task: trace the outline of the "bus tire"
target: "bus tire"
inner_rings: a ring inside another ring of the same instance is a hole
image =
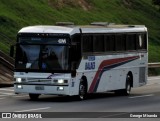
[[[87,84],[86,83],[82,78],[79,85],[79,93],[78,98],[79,100],[83,100],[86,99],[87,95]]]
[[[38,99],[40,95],[41,94],[29,94],[30,100],[34,100],[32,101],[38,100]]]
[[[127,96],[130,95],[132,84],[131,85],[132,79],[130,75],[128,75],[127,74],[126,81],[125,89],[121,90],[123,91],[123,95]]]
[[[114,91],[116,95],[124,96],[128,96],[129,95],[131,91],[132,83],[131,84],[132,80],[132,79],[130,75],[127,75],[126,80],[125,89],[116,90]]]

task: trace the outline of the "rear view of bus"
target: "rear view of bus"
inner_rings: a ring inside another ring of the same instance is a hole
[[[129,94],[132,87],[136,87],[144,85],[147,83],[147,66],[148,60],[147,43],[147,30],[145,26],[130,27],[128,26],[104,26],[93,25],[89,26],[33,26],[22,28],[18,33],[17,38],[15,60],[15,70],[14,75],[15,81],[14,85],[15,93],[27,93],[32,100],[36,100],[41,94],[56,95],[68,95],[70,96],[77,95],[80,100],[85,99],[88,93],[98,93],[102,92],[111,91],[120,92],[126,95]]]

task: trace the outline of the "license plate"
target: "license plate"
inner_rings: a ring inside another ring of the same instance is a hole
[[[38,90],[44,90],[44,86],[35,86],[35,89]]]

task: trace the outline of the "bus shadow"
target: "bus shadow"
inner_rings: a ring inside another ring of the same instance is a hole
[[[43,95],[39,97],[39,99],[34,101],[35,103],[35,101],[38,102],[74,102],[81,101],[76,97],[78,96],[56,96],[52,95],[54,96],[50,95],[50,96]],[[87,99],[84,100],[86,101],[93,100],[102,99],[109,98],[107,99],[112,98],[123,97],[127,97],[126,96],[120,95],[118,95],[112,92],[106,92],[108,93],[103,93],[89,94],[87,95]],[[28,99],[27,100],[31,101],[33,100]],[[133,95],[135,94],[131,95],[131,96],[135,96]]]

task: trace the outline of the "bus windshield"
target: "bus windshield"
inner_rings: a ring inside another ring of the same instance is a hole
[[[20,38],[19,41],[18,45],[17,43],[16,56],[16,67],[14,67],[18,70],[24,70],[29,71],[33,70],[42,71],[54,71],[59,70],[57,71],[64,70],[69,70],[68,48],[67,45],[63,44],[57,44],[57,41],[61,40],[58,38],[50,38],[46,39],[42,38],[27,38],[29,39]],[[63,40],[65,40],[64,38]]]

